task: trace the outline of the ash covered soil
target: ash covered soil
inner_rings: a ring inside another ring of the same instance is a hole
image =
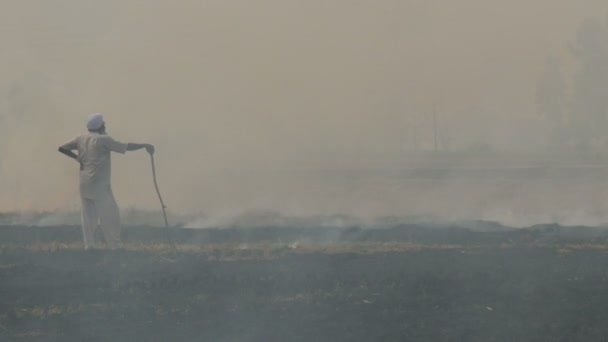
[[[494,224],[472,222],[464,226],[442,226],[400,225],[381,229],[302,227],[273,227],[212,229],[203,230],[132,227],[125,229],[125,249],[118,251],[103,250],[83,251],[78,227],[0,227],[0,341],[461,341],[492,341],[603,340],[608,333],[608,228],[537,226],[524,229],[510,229]]]

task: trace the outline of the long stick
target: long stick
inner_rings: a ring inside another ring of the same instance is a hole
[[[167,229],[169,226],[166,213],[166,205],[165,205],[160,192],[159,189],[156,177],[156,171],[154,157],[152,154],[150,155],[151,159],[152,171],[153,175],[153,179],[156,191],[159,198],[162,209],[163,214],[164,218],[165,226]]]
[[[169,235],[169,231],[168,230],[169,226],[166,213],[166,205],[165,205],[160,192],[159,189],[156,177],[156,171],[154,158],[153,154],[150,154],[152,167],[153,179],[155,187],[162,209],[165,225],[164,235],[168,242],[173,252],[177,254],[177,248],[175,244],[172,240]]]

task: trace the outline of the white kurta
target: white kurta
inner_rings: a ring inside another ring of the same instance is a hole
[[[125,153],[127,149],[127,144],[121,143],[107,135],[91,132],[75,138],[61,147],[65,149],[78,151],[78,160],[81,164],[80,177],[80,190],[82,206],[82,226],[85,249],[89,249],[95,245],[94,235],[98,222],[100,222],[104,236],[110,248],[116,248],[120,246],[120,219],[119,210],[113,195],[111,187],[111,152]]]

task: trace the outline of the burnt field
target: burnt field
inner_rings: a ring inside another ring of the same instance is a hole
[[[132,227],[125,229],[125,249],[118,251],[98,250],[83,252],[78,227],[0,227],[0,340],[7,341],[439,341],[545,341],[549,340],[580,341],[602,340],[608,333],[608,231],[601,228],[545,226],[514,230],[493,224],[472,222],[461,226],[400,225],[381,229],[300,227],[269,227],[196,230]]]

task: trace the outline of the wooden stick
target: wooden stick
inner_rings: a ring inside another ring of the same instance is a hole
[[[166,209],[166,205],[165,205],[160,192],[159,189],[156,177],[156,171],[154,158],[153,154],[150,154],[152,167],[153,179],[156,191],[161,205],[166,229],[162,231],[164,231],[165,239],[168,241],[169,245],[174,253],[177,254],[177,248],[174,242],[170,237],[169,232],[169,226],[167,218]]]
[[[156,177],[156,173],[154,157],[151,153],[150,155],[153,175],[153,179],[156,191],[160,201],[164,218],[165,226],[167,229],[169,226],[166,213],[166,205],[165,205],[160,192],[159,189]]]

